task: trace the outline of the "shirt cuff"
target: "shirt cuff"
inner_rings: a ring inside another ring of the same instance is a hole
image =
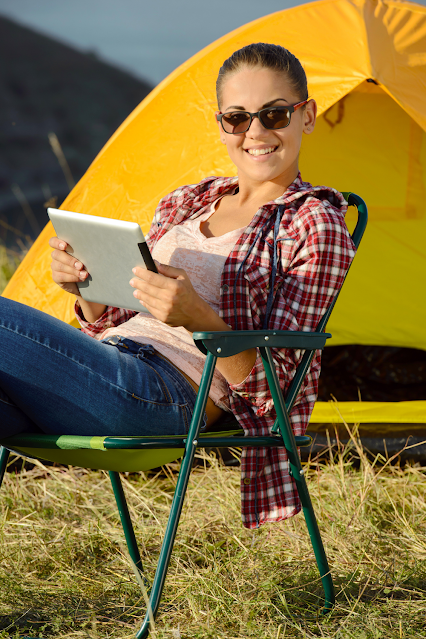
[[[76,301],[74,309],[76,317],[80,325],[83,332],[92,337],[98,338],[106,329],[116,326],[126,321],[137,312],[124,309],[118,309],[115,307],[107,306],[104,312],[95,322],[91,323],[85,319],[81,308],[77,299]]]

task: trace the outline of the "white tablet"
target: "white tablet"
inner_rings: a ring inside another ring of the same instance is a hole
[[[96,302],[116,307],[148,312],[133,295],[134,288],[130,286],[129,281],[134,275],[131,270],[137,266],[156,272],[157,270],[140,226],[136,223],[61,210],[48,208],[47,212],[53,224],[57,237],[67,242],[69,246],[67,252],[83,263],[89,274],[85,281],[76,283],[84,300],[91,302]]]

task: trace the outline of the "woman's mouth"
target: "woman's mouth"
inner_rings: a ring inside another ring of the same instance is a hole
[[[278,147],[276,146],[270,146],[272,147],[267,147],[258,149],[256,148],[246,149],[246,152],[253,156],[257,156],[269,154],[274,152]]]

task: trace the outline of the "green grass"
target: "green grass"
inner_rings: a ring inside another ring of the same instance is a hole
[[[380,459],[370,463],[364,455],[353,465],[353,444],[325,462],[309,465],[308,481],[338,593],[336,608],[326,618],[318,615],[322,591],[302,514],[283,523],[266,525],[256,531],[244,530],[239,519],[239,469],[222,466],[214,456],[204,456],[192,476],[153,638],[244,639],[253,637],[268,639],[330,637],[342,639],[415,638],[426,636],[426,534],[425,468],[407,466],[403,468]],[[34,468],[25,467],[21,472],[7,473],[0,496],[0,637],[19,636],[117,638],[131,637],[144,615],[144,601],[130,568],[108,478],[104,472],[45,467],[37,462]],[[123,478],[147,576],[152,579],[176,479],[176,464],[155,475],[131,474]]]
[[[15,271],[23,257],[23,254],[18,256],[18,255],[7,250],[5,246],[0,243],[0,294],[1,294]]]

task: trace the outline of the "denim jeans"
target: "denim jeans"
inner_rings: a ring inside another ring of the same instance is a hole
[[[0,297],[0,436],[4,437],[26,431],[54,434],[73,434],[98,436],[117,435],[181,435],[187,433],[196,398],[195,391],[182,374],[167,360],[162,357],[149,345],[145,346],[123,338],[116,346],[96,340],[59,320],[25,305]]]

